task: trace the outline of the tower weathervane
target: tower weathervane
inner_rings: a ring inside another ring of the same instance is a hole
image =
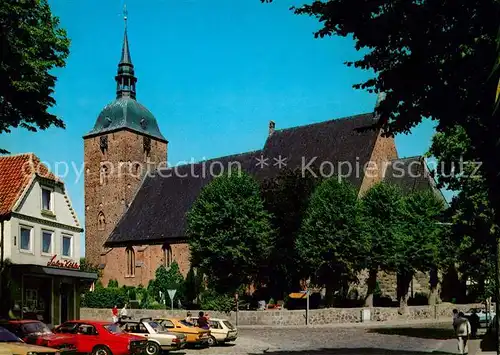
[[[127,25],[128,13],[127,9],[126,4],[124,4],[123,15],[125,23],[125,27]]]

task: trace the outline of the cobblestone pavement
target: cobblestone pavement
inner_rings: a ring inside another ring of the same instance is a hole
[[[254,355],[266,353],[276,355],[354,355],[362,354],[381,355],[422,355],[431,353],[438,354],[457,354],[457,344],[450,324],[430,324],[428,325],[406,325],[402,326],[369,328],[359,327],[351,327],[287,329],[272,329],[268,328],[252,329],[240,329],[238,338],[235,343],[206,349],[191,349],[178,352],[172,354],[199,355]]]

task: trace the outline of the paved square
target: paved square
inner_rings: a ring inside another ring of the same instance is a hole
[[[176,353],[190,355],[194,354],[205,355],[254,355],[268,353],[275,355],[354,355],[361,354],[384,355],[416,355],[433,353],[438,354],[457,354],[457,346],[451,324],[445,323],[441,324],[417,325],[363,327],[359,326],[308,328],[279,329],[273,328],[239,329],[239,337],[235,343],[206,349],[191,349]]]

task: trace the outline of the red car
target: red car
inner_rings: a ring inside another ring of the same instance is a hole
[[[64,354],[76,353],[76,348],[75,342],[73,336],[64,334],[56,334],[51,331],[45,323],[35,320],[8,320],[10,321],[0,322],[1,326],[8,330],[27,343],[42,346],[59,349]]]
[[[137,336],[123,332],[117,324],[106,321],[78,320],[64,322],[53,331],[57,334],[69,334],[73,337],[78,353],[89,353],[93,355],[128,355],[143,354],[145,351],[147,340],[145,337]]]

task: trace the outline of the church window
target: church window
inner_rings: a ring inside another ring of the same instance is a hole
[[[165,245],[164,248],[164,255],[165,267],[170,267],[173,261],[173,259],[172,250],[170,245]]]
[[[101,210],[98,215],[98,229],[101,230],[105,230],[106,223],[104,214]]]
[[[126,250],[127,264],[127,275],[125,276],[134,276],[135,274],[135,253],[132,247],[128,247]]]

